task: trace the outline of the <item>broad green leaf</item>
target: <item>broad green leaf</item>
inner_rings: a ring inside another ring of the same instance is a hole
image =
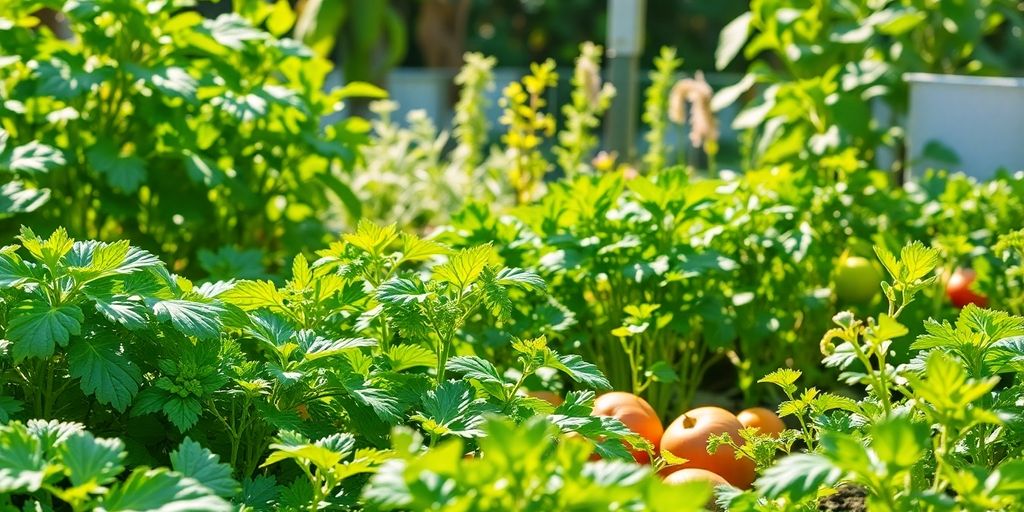
[[[0,217],[9,214],[22,213],[26,213],[35,211],[45,204],[50,198],[51,193],[50,189],[26,187],[26,184],[20,181],[12,180],[0,186]]]
[[[6,423],[11,421],[12,417],[23,409],[23,402],[20,401],[8,396],[0,396],[0,423]]]
[[[25,281],[34,277],[31,268],[16,254],[12,254],[0,253],[0,287],[13,287],[18,286]]]
[[[422,402],[421,412],[413,416],[413,420],[417,421],[429,432],[442,435],[454,435],[462,437],[478,437],[484,434],[480,427],[484,420],[474,409],[474,394],[471,386],[467,382],[459,381],[448,381],[443,383],[434,390],[428,391]]]
[[[434,279],[451,283],[458,289],[464,289],[477,280],[490,260],[491,252],[491,247],[485,245],[461,250],[449,257],[449,261],[433,268]]]
[[[748,11],[742,14],[727,24],[722,30],[719,37],[719,43],[715,55],[715,68],[720,71],[726,68],[732,62],[735,57],[742,49],[746,42],[750,32],[750,27],[753,13]]]
[[[98,512],[132,512],[136,511],[173,512],[187,511],[230,512],[233,508],[230,503],[214,494],[207,488],[195,480],[164,469],[150,469],[143,467],[135,470],[123,483],[113,486],[110,491],[100,502],[97,508]]]
[[[137,191],[140,185],[146,182],[147,178],[146,162],[137,155],[124,155],[108,141],[101,141],[94,145],[86,151],[86,158],[90,166],[97,172],[106,177],[106,181],[112,187],[123,193],[133,193]]]
[[[84,315],[79,307],[71,305],[62,305],[54,308],[45,303],[33,299],[20,303],[8,313],[9,321],[7,335],[13,343],[12,354],[17,361],[27,358],[48,358],[54,354],[55,345],[67,346],[71,335],[78,335],[81,331],[81,324],[84,320]]]
[[[167,417],[181,432],[185,432],[195,425],[199,418],[202,412],[202,407],[199,401],[192,397],[182,397],[174,395],[168,398],[162,405],[161,410],[165,413]]]
[[[843,471],[837,467],[826,457],[818,454],[797,454],[782,458],[775,465],[768,468],[756,482],[755,486],[761,494],[774,499],[785,496],[796,502],[808,497],[815,496],[820,487],[832,485],[839,481],[843,475]]]
[[[368,220],[361,220],[358,224],[355,234],[348,234],[343,237],[344,241],[363,250],[371,255],[378,256],[382,255],[384,250],[394,242],[398,237],[398,232],[395,225],[379,226]]]
[[[219,299],[248,311],[265,307],[283,306],[283,296],[271,281],[240,281],[231,289],[221,294]]]
[[[225,310],[219,305],[176,299],[152,302],[151,307],[156,317],[162,321],[170,320],[173,326],[183,334],[203,339],[214,338],[219,335],[222,325],[220,316]]]
[[[594,364],[587,362],[580,356],[576,354],[557,355],[557,353],[555,358],[548,359],[545,364],[564,372],[572,379],[596,390],[606,390],[612,388],[610,383],[600,370]]]
[[[120,344],[114,336],[105,333],[75,339],[68,348],[69,370],[71,378],[80,379],[80,387],[85,395],[95,395],[100,404],[108,404],[121,412],[125,411],[138,391],[142,378],[139,368],[127,357],[123,354]]]
[[[928,426],[921,423],[914,423],[907,419],[897,417],[884,422],[873,425],[871,429],[872,438],[871,447],[881,461],[897,469],[908,468],[918,463],[924,455],[927,447],[924,443],[930,438],[930,432]]]
[[[505,390],[505,381],[496,367],[488,361],[475,356],[457,356],[448,360],[446,367],[447,370],[463,374],[465,378],[476,380],[489,395],[500,399],[505,399],[507,393]]]
[[[412,368],[423,367],[432,367],[436,362],[436,356],[434,352],[420,345],[408,344],[391,347],[385,356],[390,360],[392,370],[397,372]]]
[[[148,325],[146,314],[146,310],[143,304],[120,299],[115,299],[108,301],[95,297],[90,297],[94,300],[96,309],[106,318],[112,322],[118,323],[131,330],[138,330],[146,328]]]
[[[33,141],[23,145],[15,147],[6,157],[0,151],[0,169],[4,168],[13,173],[24,173],[28,174],[45,173],[66,164],[63,154],[56,148]]]
[[[48,464],[39,439],[32,435],[23,424],[17,422],[0,427],[0,493],[8,493],[21,491],[30,492],[36,492],[41,486],[48,472],[47,468]]]
[[[802,376],[802,371],[785,368],[774,371],[757,381],[760,383],[767,383],[774,384],[788,393],[794,393],[796,390],[795,382]]]
[[[179,473],[195,480],[219,496],[225,498],[230,498],[238,494],[240,490],[240,484],[231,477],[232,469],[228,464],[220,462],[220,457],[189,438],[187,436],[176,450],[171,452],[170,457],[171,467]]]
[[[59,448],[61,461],[73,485],[82,486],[91,484],[98,485],[106,485],[112,482],[124,469],[123,462],[126,455],[123,442],[118,439],[108,439],[96,438],[88,432],[80,432],[69,437]]]
[[[450,254],[450,250],[444,246],[436,242],[429,240],[425,240],[411,234],[402,232],[401,236],[402,244],[402,259],[406,261],[420,261],[428,259],[434,256]]]
[[[295,13],[287,0],[278,0],[274,5],[272,10],[267,19],[267,29],[273,36],[280,37],[287,33],[292,27],[295,21],[296,17]]]

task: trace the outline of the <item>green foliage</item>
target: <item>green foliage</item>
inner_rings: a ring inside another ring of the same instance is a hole
[[[746,76],[735,86],[721,91],[719,103],[729,104],[747,90],[756,89],[756,100],[747,105],[734,122],[734,128],[750,130],[745,149],[752,165],[803,164],[821,159],[824,175],[849,173],[875,161],[881,149],[898,146],[904,135],[898,121],[908,108],[908,89],[902,75],[911,71],[953,74],[998,74],[1010,67],[1009,52],[997,51],[1001,32],[1013,31],[1008,47],[1019,43],[1020,34],[1010,28],[1024,22],[1014,3],[1000,0],[937,2],[930,0],[900,0],[829,2],[784,1],[752,1],[748,10],[723,28],[716,55],[716,67],[721,70],[741,54],[750,62]],[[879,106],[886,106],[887,114],[880,113]]]
[[[265,252],[267,264],[322,241],[327,232],[322,223],[325,217],[358,216],[360,210],[339,175],[355,163],[355,149],[365,132],[359,119],[324,123],[347,96],[380,93],[349,88],[323,90],[330,64],[293,40],[280,37],[292,25],[280,10],[291,11],[283,1],[274,9],[248,11],[245,3],[238,3],[239,12],[208,20],[174,2],[147,3],[137,0],[104,0],[97,2],[69,4],[64,13],[74,37],[61,41],[49,29],[34,30],[36,3],[5,4],[0,53],[10,57],[0,69],[0,87],[6,100],[0,111],[0,173],[5,181],[0,200],[3,215],[24,219],[32,211],[32,225],[40,230],[65,226],[73,236],[108,240],[126,236],[144,247],[170,254],[175,270],[199,271],[198,249],[237,245]],[[2,236],[9,236],[18,223],[6,223]]]
[[[700,482],[671,486],[664,484],[646,468],[622,462],[588,462],[591,450],[585,443],[555,436],[556,430],[551,423],[537,417],[518,426],[506,420],[489,418],[482,425],[486,436],[479,441],[479,455],[464,459],[462,441],[453,440],[427,450],[419,434],[405,429],[392,433],[393,449],[398,456],[373,477],[363,494],[372,510],[403,510],[452,509],[485,511],[541,509],[546,510],[592,510],[625,507],[631,510],[670,511],[701,510],[711,490],[707,484]]]
[[[27,423],[11,422],[0,428],[0,504],[13,510],[15,500],[23,500],[26,507],[48,508],[57,499],[72,510],[193,510],[228,511],[233,509],[227,500],[238,493],[237,483],[230,479],[230,468],[217,462],[217,458],[190,440],[186,440],[173,457],[175,469],[138,467],[126,473],[125,462],[126,454],[123,442],[117,439],[96,438],[79,424],[53,421],[32,420]]]

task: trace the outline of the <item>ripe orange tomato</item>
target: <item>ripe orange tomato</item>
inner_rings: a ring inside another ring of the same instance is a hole
[[[771,410],[763,407],[754,407],[739,412],[736,416],[740,423],[746,428],[756,428],[763,434],[769,435],[773,437],[777,437],[787,428],[782,420]]]
[[[665,483],[673,485],[697,481],[706,482],[713,488],[722,485],[731,485],[724,478],[717,474],[704,469],[694,468],[684,468],[670,474],[663,479]],[[705,507],[714,510],[719,510],[715,501],[714,495],[712,495]]]
[[[613,417],[618,419],[628,428],[651,442],[654,446],[654,453],[658,453],[664,429],[657,414],[645,400],[633,394],[624,392],[610,392],[596,398],[592,415]],[[643,451],[630,450],[638,463],[644,464],[650,461],[649,454]]]
[[[532,391],[527,392],[528,396],[540,399],[545,401],[556,407],[560,406],[564,403],[564,399],[556,393],[544,390]]]
[[[709,482],[712,486],[725,485],[731,485],[724,478],[717,474],[707,470],[698,468],[686,468],[675,471],[664,478],[664,483],[677,484],[694,481],[704,481]]]
[[[753,461],[746,458],[736,459],[734,451],[730,446],[720,446],[714,455],[707,453],[707,441],[713,435],[728,433],[735,443],[739,444],[743,442],[738,433],[743,427],[737,418],[727,410],[716,407],[701,407],[684,413],[665,429],[661,442],[661,448],[689,461],[682,467],[705,469],[721,476],[734,486],[743,489],[749,488],[755,477],[755,467]],[[669,471],[674,472],[682,469],[670,468]]]
[[[988,306],[988,298],[971,290],[970,287],[976,278],[976,274],[974,270],[969,268],[957,268],[950,277],[947,283],[946,290],[947,295],[952,303],[958,308],[962,308],[969,304],[974,304],[980,307],[984,308]]]

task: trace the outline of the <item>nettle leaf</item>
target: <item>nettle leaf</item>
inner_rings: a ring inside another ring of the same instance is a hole
[[[146,316],[146,310],[143,304],[119,298],[108,301],[101,298],[93,297],[89,297],[94,301],[96,309],[106,318],[110,321],[118,323],[131,330],[138,330],[148,328],[148,320]]]
[[[15,147],[9,152],[0,152],[0,169],[6,169],[14,174],[23,173],[28,174],[45,173],[53,169],[64,166],[66,162],[60,150],[50,146],[42,144],[35,140],[26,144]]]
[[[23,402],[7,396],[0,396],[0,423],[6,423],[10,421],[12,417],[23,409]]]
[[[121,345],[114,337],[107,334],[100,334],[76,339],[68,348],[69,371],[72,378],[80,379],[80,387],[85,395],[94,395],[100,403],[110,405],[120,412],[124,412],[138,391],[142,378],[140,370],[123,353]]]
[[[17,422],[0,427],[0,493],[25,492],[35,492],[40,489],[47,474],[48,463],[44,453],[43,447],[38,437],[34,436],[25,425]]]
[[[392,371],[399,372],[408,369],[420,367],[432,367],[436,362],[436,354],[431,350],[421,345],[409,344],[405,344],[392,347],[387,351],[386,356],[390,362]]]
[[[422,304],[429,300],[430,295],[421,283],[404,278],[393,278],[379,285],[377,292],[377,300],[381,303],[391,322],[407,337],[414,338],[426,335],[430,329],[429,320],[422,310]]]
[[[459,289],[464,289],[478,279],[490,260],[491,254],[491,247],[486,245],[461,250],[450,256],[448,262],[433,268],[433,277],[438,280],[450,283]]]
[[[133,193],[137,191],[140,185],[147,181],[147,170],[143,159],[135,155],[122,155],[120,150],[107,141],[99,141],[86,152],[86,158],[90,166],[97,172],[105,176],[107,181],[110,186],[124,193]]]
[[[248,311],[261,308],[278,306],[283,307],[283,296],[271,281],[241,281],[236,283],[232,289],[221,294],[219,299]]]
[[[496,367],[488,361],[475,356],[457,356],[449,359],[446,366],[447,370],[463,374],[466,378],[476,380],[487,393],[494,397],[501,399],[505,399],[505,381]]]
[[[78,335],[81,331],[81,324],[84,320],[84,315],[79,307],[67,304],[55,307],[33,299],[21,303],[8,313],[9,319],[7,336],[13,343],[12,354],[16,361],[31,357],[47,358],[53,355],[56,345],[67,346],[71,335]]]
[[[760,383],[767,383],[774,384],[790,394],[794,393],[796,390],[795,382],[801,377],[802,373],[801,371],[786,368],[784,369],[779,369],[765,376],[758,381]]]
[[[185,397],[181,397],[176,395],[166,396],[160,408],[171,422],[182,432],[188,431],[198,420],[202,412],[202,407],[200,402],[191,396]]]
[[[0,186],[0,216],[8,214],[21,213],[26,213],[35,211],[45,204],[50,199],[51,191],[45,188],[27,188],[22,181],[12,180]]]
[[[405,261],[423,261],[435,256],[450,254],[450,250],[442,244],[429,240],[425,240],[411,234],[403,232],[401,235],[402,245],[402,259]]]
[[[176,450],[171,452],[170,457],[171,466],[175,471],[193,479],[223,498],[230,498],[238,494],[241,489],[240,484],[231,477],[232,469],[230,465],[220,462],[220,456],[213,453],[196,442],[187,437]]]
[[[565,372],[570,378],[587,386],[593,389],[602,390],[611,389],[611,384],[599,369],[593,364],[585,361],[581,356],[574,354],[559,355],[555,352],[551,351],[552,357],[545,361],[545,365]]]
[[[833,464],[827,457],[817,454],[797,454],[782,458],[773,466],[769,467],[757,481],[755,485],[759,492],[763,495],[774,499],[785,496],[794,501],[799,501],[805,498],[815,495],[820,487],[834,485],[843,476],[844,472]]]
[[[384,226],[380,226],[375,224],[371,221],[363,219],[359,222],[355,233],[344,235],[343,240],[349,244],[359,248],[368,253],[375,256],[381,256],[384,250],[394,242],[398,237],[398,231],[395,224]]]
[[[422,411],[411,418],[421,423],[424,429],[436,435],[453,435],[461,437],[478,437],[484,435],[481,426],[485,419],[474,409],[474,392],[469,383],[462,381],[446,381],[433,390],[428,391],[422,402]]]
[[[896,468],[908,468],[918,463],[925,454],[926,448],[924,441],[930,439],[929,427],[922,423],[914,423],[905,418],[895,417],[884,422],[875,424],[871,428],[871,447],[880,460]]]
[[[251,478],[247,478],[243,480],[242,485],[241,495],[238,502],[256,511],[261,511],[272,510],[272,504],[277,500],[280,490],[273,476],[263,475],[258,475]]]
[[[230,503],[216,495],[212,491],[195,480],[164,469],[150,469],[143,467],[134,471],[123,483],[113,486],[108,494],[100,501],[98,510],[109,512],[124,512],[145,510],[171,512],[175,511],[196,510],[215,512],[230,512],[233,508]]]
[[[15,287],[20,285],[27,280],[35,278],[32,270],[17,254],[11,253],[0,253],[0,287]]]
[[[298,340],[299,346],[303,351],[305,361],[310,362],[325,358],[333,357],[355,349],[369,347],[374,347],[378,344],[376,340],[369,338],[345,338],[333,340],[317,336],[310,331],[301,331]]]
[[[352,373],[338,380],[341,385],[358,404],[369,407],[381,420],[389,424],[394,425],[400,422],[402,413],[400,409],[398,400],[393,394],[383,389],[373,387],[360,375]]]
[[[170,320],[173,326],[180,332],[186,335],[204,339],[214,338],[219,336],[222,326],[221,315],[225,312],[224,308],[218,305],[210,303],[203,303],[179,299],[157,301],[147,300],[157,318],[162,321]]]
[[[78,486],[89,484],[105,485],[111,483],[124,469],[123,462],[126,456],[123,442],[118,439],[98,439],[88,432],[79,432],[67,438],[58,448],[60,455],[61,461],[73,485]]]

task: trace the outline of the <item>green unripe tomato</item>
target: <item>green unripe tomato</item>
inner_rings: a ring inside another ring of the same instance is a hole
[[[874,265],[868,260],[862,257],[852,256],[845,259],[837,270],[835,278],[835,293],[841,301],[849,303],[865,303],[873,299],[880,290],[880,283],[883,277]]]

